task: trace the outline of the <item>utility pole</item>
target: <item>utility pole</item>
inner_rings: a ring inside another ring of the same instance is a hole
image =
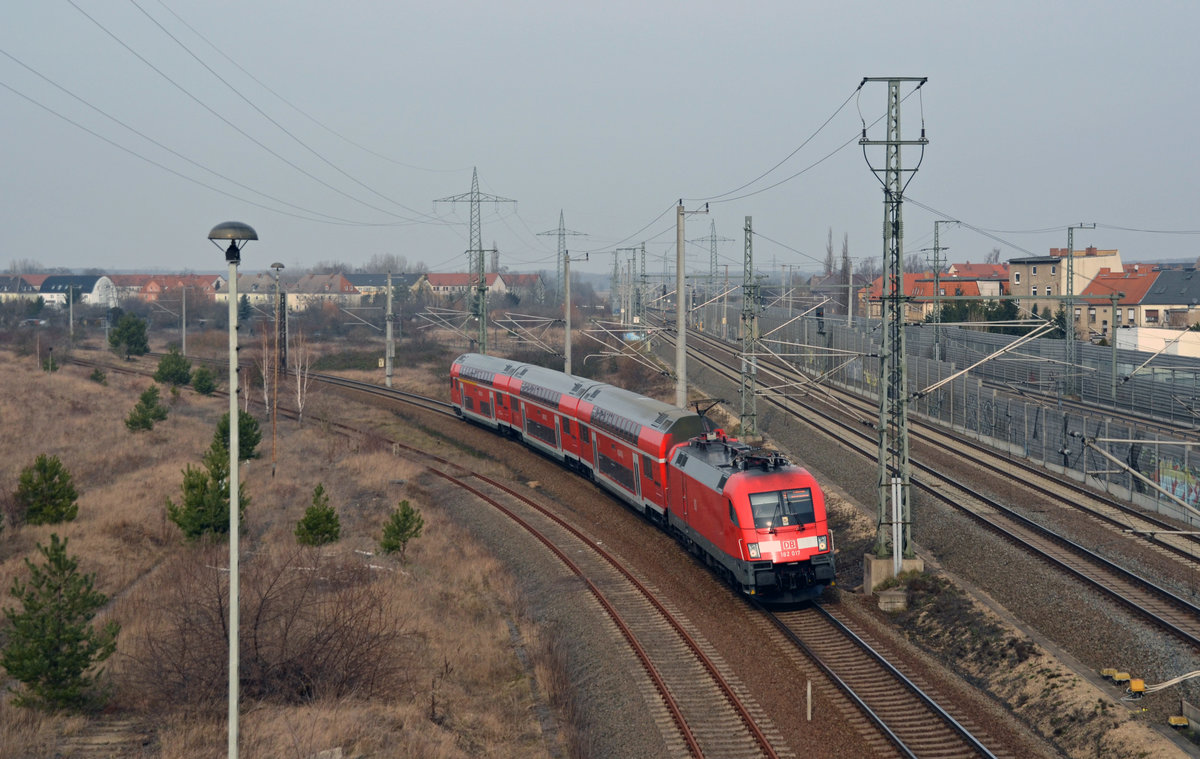
[[[676,347],[676,407],[687,409],[687,397],[686,356],[687,308],[685,287],[686,281],[685,232],[685,216],[690,213],[708,213],[707,203],[702,211],[686,212],[681,199],[677,206],[676,273],[676,328],[677,332]]]
[[[915,82],[918,90],[928,80],[923,78],[863,78],[860,88],[868,82],[885,81],[888,87],[887,134],[884,140],[868,140],[865,122],[859,144],[865,146],[881,146],[885,148],[885,164],[881,169],[867,164],[880,180],[884,190],[884,276],[882,298],[882,345],[880,353],[877,535],[874,551],[875,559],[884,559],[891,555],[893,574],[900,574],[903,558],[915,558],[911,545],[910,474],[907,410],[908,397],[904,331],[903,250],[902,204],[903,191],[917,170],[902,168],[901,147],[906,145],[923,147],[928,144],[923,124],[919,140],[902,140],[900,126],[901,82]],[[892,508],[888,514],[889,494]]]
[[[647,285],[646,268],[646,258],[645,243],[640,244],[640,276],[638,285],[637,316],[639,324],[645,325],[646,321],[646,289]]]
[[[584,236],[585,233],[567,230],[565,225],[563,212],[560,208],[560,218],[557,230],[551,230],[536,234],[540,236],[557,235],[556,277],[555,292],[555,300],[561,302],[564,292],[564,273],[566,250],[566,236]]]
[[[1111,307],[1111,311],[1110,322],[1112,326],[1110,337],[1111,349],[1111,401],[1115,407],[1117,395],[1117,361],[1118,355],[1116,325],[1116,312],[1119,307],[1119,300],[1125,297],[1125,292],[1118,291],[1110,293]]]
[[[756,389],[758,338],[759,287],[754,278],[752,243],[752,216],[746,216],[744,230],[744,259],[743,304],[741,318],[742,353],[740,394],[741,400],[740,426],[742,438],[756,436]]]
[[[572,327],[571,310],[570,268],[571,258],[569,253],[564,250],[563,260],[564,270],[564,314],[565,328],[564,351],[564,372],[568,375],[572,374],[572,342],[571,331]],[[588,260],[588,254],[584,252],[582,260]]]
[[[393,309],[393,288],[391,271],[387,275],[387,291],[385,321],[386,326],[385,369],[385,383],[387,388],[392,388],[393,372],[393,367],[395,348],[393,333],[394,314]]]
[[[854,296],[854,278],[850,262],[848,243],[848,232],[843,237],[842,264],[843,272],[846,280],[847,294],[847,327],[853,327],[853,317],[856,303]]]
[[[936,362],[942,360],[941,341],[941,324],[942,320],[941,305],[940,270],[941,266],[940,251],[949,249],[939,246],[939,224],[957,224],[956,220],[934,220],[934,229],[933,264],[935,285],[934,290],[934,331],[935,341],[933,358]]]
[[[186,320],[186,294],[188,286],[181,286],[181,297],[182,301],[181,310],[181,354],[187,356],[186,347],[187,323]]]
[[[1068,226],[1067,258],[1066,265],[1067,293],[1065,319],[1065,336],[1067,352],[1067,381],[1066,386],[1068,395],[1076,395],[1078,391],[1077,353],[1074,308],[1075,282],[1074,275],[1074,251],[1073,234],[1075,229],[1096,229],[1096,223],[1082,224]],[[1113,327],[1115,331],[1115,313]]]
[[[638,249],[633,247],[617,248],[613,252],[615,257],[614,266],[614,279],[617,295],[614,302],[618,304],[620,321],[622,325],[634,322],[633,313],[632,282],[633,276],[633,261],[636,256]],[[627,270],[621,267],[619,257],[622,252],[630,254],[629,266]],[[628,271],[628,277],[626,277],[625,271]]]
[[[473,271],[473,281],[471,286],[474,298],[471,310],[478,320],[477,350],[481,353],[487,353],[487,319],[486,298],[487,289],[484,257],[487,252],[481,247],[480,202],[500,203],[505,202],[515,203],[515,200],[479,192],[477,169],[473,169],[471,192],[437,199],[433,202],[468,202],[470,210],[470,247],[468,251],[469,270]]]
[[[728,299],[729,287],[728,264],[724,265],[724,282],[722,292],[722,339],[728,341]]]

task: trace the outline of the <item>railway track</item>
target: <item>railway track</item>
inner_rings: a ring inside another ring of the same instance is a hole
[[[976,489],[963,485],[963,473],[949,473],[924,463],[914,456],[911,462],[914,472],[913,485],[950,508],[965,514],[993,532],[1034,555],[1040,560],[1065,572],[1101,591],[1107,598],[1200,651],[1200,608],[1169,590],[1153,583],[1101,556],[1094,551],[1071,541]],[[807,420],[817,417],[827,430],[837,430],[836,440],[867,459],[877,459],[877,438],[873,431],[866,431],[861,421],[848,419],[844,414],[835,414],[806,399],[789,398],[785,401],[766,395],[766,400],[785,412],[796,415],[802,408]],[[719,345],[708,344],[709,350],[690,353],[690,357],[728,379],[735,379],[738,374],[712,355]],[[1053,495],[1061,509],[1073,507],[1072,495]]]
[[[767,612],[768,618],[781,633],[806,653],[847,696],[871,724],[856,727],[863,734],[873,727],[889,745],[880,747],[881,753],[890,748],[907,757],[1001,757],[1010,755],[993,751],[977,735],[979,728],[960,715],[955,717],[923,686],[896,667],[837,611],[820,605],[782,612]]]

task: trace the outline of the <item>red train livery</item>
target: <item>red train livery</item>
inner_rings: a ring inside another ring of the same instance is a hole
[[[835,571],[832,535],[828,530],[823,492],[809,472],[773,452],[754,450],[716,430],[707,430],[702,416],[627,390],[533,365],[480,354],[465,354],[454,360],[450,370],[451,400],[460,417],[516,438],[595,481],[675,535],[678,540],[746,594],[781,602],[811,600],[833,583]]]

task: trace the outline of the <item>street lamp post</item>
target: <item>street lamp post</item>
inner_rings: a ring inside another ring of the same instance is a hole
[[[276,465],[276,441],[278,380],[279,374],[280,299],[279,286],[279,273],[284,267],[284,263],[276,262],[270,265],[274,272],[274,333],[273,384],[271,393],[272,399],[272,477],[275,477]]]
[[[218,225],[212,229],[208,237],[220,248],[218,241],[230,241],[225,251],[229,280],[228,300],[229,306],[229,390],[230,410],[229,433],[229,556],[230,590],[228,718],[228,758],[235,759],[238,754],[239,652],[239,545],[238,541],[240,508],[238,473],[239,441],[239,417],[237,403],[238,384],[237,293],[237,268],[241,258],[241,248],[249,241],[259,239],[254,229],[243,223],[230,221]]]

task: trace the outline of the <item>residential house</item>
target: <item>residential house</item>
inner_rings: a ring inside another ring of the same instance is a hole
[[[133,299],[146,300],[144,289],[152,279],[152,275],[144,274],[110,274],[109,278],[113,283],[118,304],[126,300]]]
[[[904,273],[903,278],[902,292],[906,297],[904,315],[904,322],[923,322],[927,313],[932,313],[933,305],[933,272]],[[877,319],[882,317],[882,301],[884,277],[879,276],[870,285],[860,291],[860,313],[865,313],[868,317]]]
[[[287,288],[287,306],[289,310],[303,310],[326,303],[335,303],[340,306],[357,305],[351,301],[361,295],[359,291],[341,272],[331,274],[311,274],[302,276]]]
[[[1152,317],[1158,326],[1182,329],[1200,323],[1200,272],[1193,268],[1185,269],[1162,269],[1140,302],[1146,326],[1150,326]]]
[[[40,287],[30,283],[26,277],[17,275],[9,276],[0,276],[0,303],[12,300],[35,300],[39,297]]]
[[[1063,305],[1062,295],[1080,295],[1101,269],[1107,268],[1111,271],[1121,271],[1122,267],[1119,252],[1115,250],[1099,250],[1093,246],[1083,250],[1073,251],[1071,255],[1073,267],[1074,283],[1067,283],[1067,249],[1051,248],[1048,256],[1041,256],[1009,260],[1009,289],[1011,294],[1020,298],[1019,304],[1022,311],[1033,312],[1035,308],[1040,315],[1053,314]],[[1082,323],[1082,305],[1076,304],[1074,317],[1078,326]]]
[[[162,299],[169,300],[181,300],[185,292],[188,299],[196,302],[203,301],[213,301],[217,292],[224,286],[224,278],[216,275],[170,275],[153,275],[143,288],[142,293],[143,299],[152,302]]]
[[[426,277],[433,295],[440,298],[454,298],[466,293],[476,281],[476,275],[472,273],[428,273]],[[507,283],[497,273],[487,273],[484,280],[490,294],[505,294],[508,290]]]
[[[943,283],[949,280],[975,280],[980,295],[987,296],[999,296],[1009,294],[1009,263],[995,263],[973,264],[968,262],[964,264],[951,264],[939,278]]]
[[[1162,310],[1160,306],[1148,307],[1145,303],[1146,295],[1162,272],[1155,268],[1133,264],[1115,272],[1105,268],[1100,270],[1083,292],[1077,304],[1080,309],[1087,308],[1076,326],[1076,335],[1089,335],[1092,339],[1111,338],[1110,327],[1158,326]]]
[[[387,290],[388,274],[372,274],[346,274],[346,278],[365,298],[380,295],[386,295]],[[429,287],[425,274],[420,273],[392,273],[391,278],[393,290],[396,297],[400,297],[401,291],[406,291],[409,297],[415,296],[428,291]]]
[[[49,275],[42,282],[39,292],[46,305],[65,307],[68,303],[68,298],[72,298],[77,303],[111,308],[118,304],[116,288],[109,277],[93,275]]]
[[[504,273],[498,276],[505,284],[506,291],[521,300],[537,303],[545,302],[546,295],[546,288],[540,274],[526,274]]]

